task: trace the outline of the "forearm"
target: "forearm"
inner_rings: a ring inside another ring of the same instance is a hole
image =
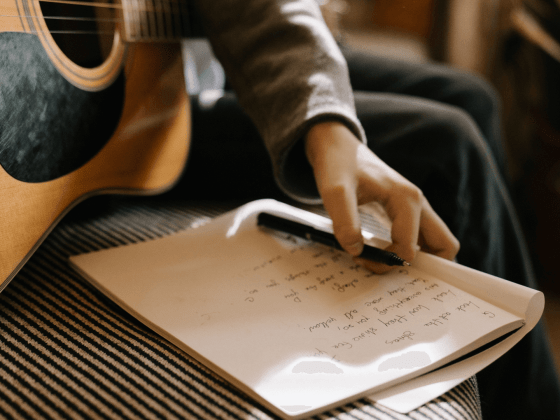
[[[272,158],[275,175],[281,187],[295,198],[303,199],[310,195],[310,190],[299,191],[293,180],[312,176],[310,170],[304,171],[299,164],[300,156],[290,157],[290,152],[303,154],[301,143],[294,149],[296,144],[314,124],[325,119],[336,120],[344,124],[360,139],[364,139],[363,131],[355,114],[353,97],[345,61],[323,20],[315,0],[217,0],[210,2],[200,0],[199,4],[214,50],[235,90],[241,104],[256,125]],[[231,10],[239,11],[235,19],[231,19]]]

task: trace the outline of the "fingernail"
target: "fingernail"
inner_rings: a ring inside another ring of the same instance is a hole
[[[363,250],[363,243],[361,242],[357,242],[347,247],[347,249],[350,254],[356,256],[360,255]]]

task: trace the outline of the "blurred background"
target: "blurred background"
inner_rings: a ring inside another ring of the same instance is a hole
[[[336,36],[357,48],[416,61],[436,61],[476,73],[494,85],[502,99],[504,144],[507,155],[514,199],[532,255],[537,277],[546,297],[545,317],[556,356],[557,365],[560,365],[560,234],[560,0],[323,0],[321,4],[327,22]]]

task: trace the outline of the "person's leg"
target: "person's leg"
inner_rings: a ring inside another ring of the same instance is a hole
[[[421,188],[430,203],[461,242],[461,249],[457,257],[458,263],[531,287],[536,286],[526,246],[504,182],[487,143],[475,121],[461,109],[435,102],[401,95],[356,92],[356,103],[358,114],[368,137],[368,144],[384,161]],[[485,419],[519,418],[544,419],[560,419],[560,391],[553,362],[543,328],[539,326],[503,357],[479,374],[479,386]]]
[[[422,63],[405,61],[389,57],[380,56],[347,47],[343,45],[342,50],[348,64],[351,82],[354,90],[367,92],[394,93],[428,99],[460,108],[469,114],[476,123],[492,152],[502,174],[506,173],[506,162],[500,130],[500,105],[496,91],[491,85],[476,75],[443,65],[429,62]]]
[[[458,256],[460,262],[475,268],[532,287],[536,287],[534,277],[522,233],[505,184],[509,184],[506,160],[500,130],[499,100],[495,90],[487,83],[475,75],[433,63],[411,63],[343,48],[349,67],[353,89],[369,92],[394,93],[429,99],[452,106],[445,111],[418,104],[419,114],[409,111],[414,106],[409,97],[402,99],[407,117],[395,112],[394,105],[386,104],[380,107],[367,97],[356,101],[369,138],[379,144],[377,150],[381,157],[420,186],[436,210],[444,219],[461,242],[462,250]],[[543,326],[541,322],[533,333],[504,357],[479,375],[479,386],[487,418],[558,418],[559,391],[556,374]],[[375,124],[370,118],[377,115]],[[502,411],[507,406],[509,415]],[[405,154],[402,148],[410,148]]]

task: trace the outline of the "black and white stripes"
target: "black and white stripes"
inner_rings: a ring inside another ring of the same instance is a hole
[[[267,419],[275,417],[256,404],[241,392],[134,319],[90,285],[69,267],[67,260],[69,255],[156,238],[201,224],[241,203],[215,204],[167,202],[153,199],[106,198],[87,201],[64,219],[0,296],[0,419],[142,419]],[[364,399],[318,417],[322,419],[481,419],[476,380],[470,379],[445,395],[407,415],[401,415]],[[101,204],[95,212],[86,211],[96,203]]]

